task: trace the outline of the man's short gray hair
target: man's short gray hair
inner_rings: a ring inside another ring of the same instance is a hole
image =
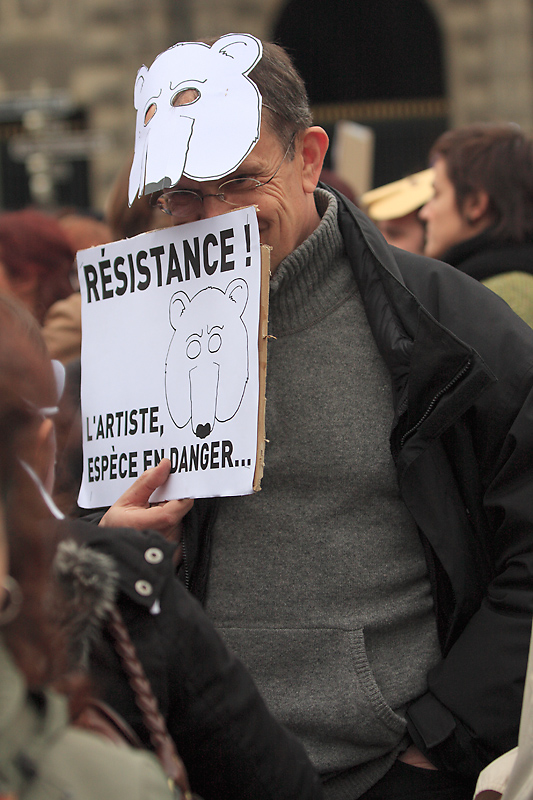
[[[262,97],[264,114],[263,118],[271,130],[277,137],[284,152],[291,145],[288,154],[291,159],[294,154],[294,142],[290,143],[295,133],[305,130],[313,124],[306,87],[287,52],[279,45],[263,41],[263,55],[248,77],[255,83]],[[216,36],[198,40],[211,47],[217,40]]]
[[[267,42],[263,44],[263,56],[249,75],[260,91],[263,102],[264,118],[271,130],[278,137],[283,150],[287,149],[295,133],[306,129],[313,124],[306,87],[287,52],[281,46]],[[294,145],[291,146],[290,157],[294,152]]]

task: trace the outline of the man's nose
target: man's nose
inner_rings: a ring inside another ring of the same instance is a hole
[[[210,194],[208,195],[204,195],[202,206],[202,219],[207,219],[233,211],[233,207],[228,204],[217,195]]]

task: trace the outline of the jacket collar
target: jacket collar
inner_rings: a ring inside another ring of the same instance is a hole
[[[512,242],[499,239],[495,237],[493,227],[483,231],[479,234],[452,247],[443,254],[442,260],[456,267],[477,280],[483,281],[492,276],[515,271],[533,273],[533,241]]]
[[[339,224],[346,246],[347,253],[359,288],[376,343],[391,373],[395,406],[395,417],[391,439],[393,454],[396,458],[408,440],[412,443],[404,458],[410,461],[436,437],[459,418],[496,378],[476,351],[436,320],[421,304],[405,284],[393,248],[389,247],[378,230],[366,216],[343,196],[335,192],[339,202]]]

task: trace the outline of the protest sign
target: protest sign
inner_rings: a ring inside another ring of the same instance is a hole
[[[171,458],[171,478],[153,496],[152,501],[188,497],[242,495],[259,488],[264,444],[264,381],[266,369],[266,331],[268,308],[268,248],[261,248],[255,208],[249,207],[209,219],[141,234],[132,238],[80,251],[77,256],[82,302],[82,369],[81,392],[83,440],[83,476],[78,503],[84,509],[111,505],[145,469],[156,465],[164,457]]]

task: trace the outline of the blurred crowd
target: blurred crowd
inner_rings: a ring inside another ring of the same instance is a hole
[[[409,251],[440,259],[483,283],[500,296],[529,324],[533,324],[533,146],[530,138],[517,125],[510,123],[478,123],[448,131],[441,135],[430,150],[428,169],[366,193],[361,198],[362,207],[376,223],[389,243]]]
[[[321,798],[321,789],[302,746],[272,718],[244,667],[227,650],[199,606],[173,578],[173,550],[160,534],[126,534],[120,510],[112,533],[78,519],[77,497],[82,471],[80,392],[82,326],[75,252],[172,224],[144,195],[128,205],[129,160],[112,187],[104,214],[65,207],[52,213],[30,208],[0,213],[0,574],[6,591],[0,616],[2,635],[0,652],[0,797],[7,754],[33,730],[35,735],[17,774],[7,777],[21,792],[46,746],[46,765],[39,780],[59,786],[57,797],[108,797],[110,784],[141,798],[138,787],[143,782],[146,797],[172,796],[144,748],[154,749],[148,738],[145,742],[127,678],[118,678],[117,658],[109,631],[101,648],[91,646],[91,628],[101,626],[119,586],[117,605],[137,645],[145,671],[158,691],[162,714],[186,768],[175,777],[175,792],[191,798],[190,784],[204,799]],[[467,274],[504,299],[529,325],[533,326],[533,142],[515,124],[481,123],[447,131],[432,145],[426,169],[360,195],[333,173],[324,171],[320,180],[354,200],[393,247],[436,258]],[[112,750],[73,723],[94,693],[94,680],[106,702],[128,720],[140,742],[136,748]],[[162,613],[155,617],[133,600],[127,586],[140,560],[151,582],[156,568],[142,561],[148,551],[156,554]],[[168,686],[160,664],[173,658],[180,665]],[[89,791],[70,769],[73,762],[83,758]],[[15,702],[24,705],[24,719],[16,715]],[[83,573],[102,576],[97,587]],[[67,532],[73,550],[60,548]],[[121,566],[115,576],[108,556]],[[131,786],[116,782],[129,775]],[[23,686],[29,687],[30,694],[22,701]],[[60,698],[68,697],[69,711]]]

